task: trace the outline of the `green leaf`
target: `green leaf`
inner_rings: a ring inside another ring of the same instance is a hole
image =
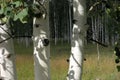
[[[4,7],[2,2],[0,5],[0,14],[3,14],[4,12]]]
[[[14,21],[18,20],[18,15],[15,14],[14,17],[13,21],[14,19]]]
[[[0,14],[3,14],[4,12],[4,8],[1,8],[0,10]]]
[[[16,5],[13,7],[17,7],[21,6],[21,2],[20,1],[16,1],[11,4]]]
[[[14,16],[14,21],[18,20],[19,18],[22,23],[23,23],[27,22],[25,18],[28,16],[28,8],[26,8],[24,9]]]
[[[106,13],[109,14],[110,14],[111,10],[110,9],[106,9]]]
[[[6,7],[4,11],[4,14],[8,16],[9,16],[12,11],[13,10],[9,7]]]

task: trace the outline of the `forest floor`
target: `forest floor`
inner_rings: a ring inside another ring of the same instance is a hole
[[[115,49],[110,47],[104,48],[106,47],[99,46],[99,60],[98,57],[98,52],[96,46],[97,45],[86,45],[88,46],[84,48],[85,52],[84,51],[84,56],[86,59],[83,64],[83,73],[82,80],[120,80],[120,73],[117,72],[117,70],[115,60],[114,50],[112,49]],[[70,46],[66,44],[67,45],[63,44],[63,45],[60,44],[55,46],[53,45],[51,45],[51,56],[50,60],[51,72],[51,80],[66,80],[67,73],[69,64],[68,63],[66,60],[69,58],[70,52]],[[16,64],[17,70],[18,80],[34,80],[34,73],[33,58],[32,51],[33,53],[32,46],[29,46],[27,49],[25,46],[16,44],[15,46],[16,60]],[[119,63],[118,65],[120,65]]]

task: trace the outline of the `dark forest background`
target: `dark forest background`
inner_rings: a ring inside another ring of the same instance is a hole
[[[99,42],[103,44],[110,45],[114,45],[115,42],[119,40],[120,30],[120,1],[118,0],[87,0],[86,5],[87,19],[87,23],[85,23],[89,26],[87,32],[86,31],[87,35],[85,42],[86,44],[89,43],[95,43],[95,41]],[[73,12],[72,8],[73,4],[72,5],[73,1],[71,0],[51,0],[50,2],[49,16],[50,34],[50,41],[56,45],[58,43],[64,44],[62,43],[66,42],[64,43],[69,43],[71,42],[72,24],[73,26],[72,20],[73,22]],[[12,25],[11,31],[12,29],[12,34],[18,36],[25,36],[23,37],[17,37],[17,42],[21,42],[26,44],[27,47],[32,41],[32,19],[30,18],[28,22],[28,23],[23,24],[19,21],[11,22],[11,27]],[[99,5],[98,3],[99,1]]]

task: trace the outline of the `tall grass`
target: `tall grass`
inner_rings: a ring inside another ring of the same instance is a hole
[[[32,55],[26,54],[28,55],[19,54],[21,55],[17,54],[16,59],[17,75],[18,79],[19,80],[34,80],[34,72],[33,63],[33,59]]]
[[[116,65],[114,61],[114,56],[112,48],[105,48],[100,46],[100,59],[98,62],[97,55],[96,45],[87,45],[89,46],[85,47],[84,57],[86,58],[86,61],[84,61],[83,66],[83,73],[82,80],[98,80],[96,79],[103,80],[120,80],[120,75],[117,71],[116,69]],[[50,61],[51,75],[51,80],[66,80],[67,73],[69,64],[68,64],[66,60],[69,58],[70,52],[70,46],[66,44],[62,45],[51,45],[51,57]],[[18,80],[34,80],[34,71],[32,49],[32,47],[28,48],[29,49],[23,48],[21,45],[21,48],[19,45],[15,46],[16,52],[16,64],[17,68]],[[20,51],[21,50],[23,51]]]

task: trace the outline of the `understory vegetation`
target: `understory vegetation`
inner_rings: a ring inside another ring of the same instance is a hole
[[[85,49],[84,56],[85,60],[86,59],[83,64],[83,74],[82,79],[85,80],[119,80],[120,78],[120,73],[117,72],[115,60],[115,56],[113,52],[114,51],[112,47],[105,47],[99,46],[99,51],[100,55],[99,56],[99,60],[98,57],[96,44],[87,44],[84,49]],[[50,59],[51,73],[51,80],[65,80],[67,75],[67,70],[69,65],[67,61],[68,57],[69,59],[70,51],[70,45],[66,44],[61,44],[55,45],[51,44],[51,55]],[[34,66],[32,50],[32,45],[27,48],[24,45],[20,44],[16,44],[15,42],[16,63],[17,70],[18,80],[34,80]]]

